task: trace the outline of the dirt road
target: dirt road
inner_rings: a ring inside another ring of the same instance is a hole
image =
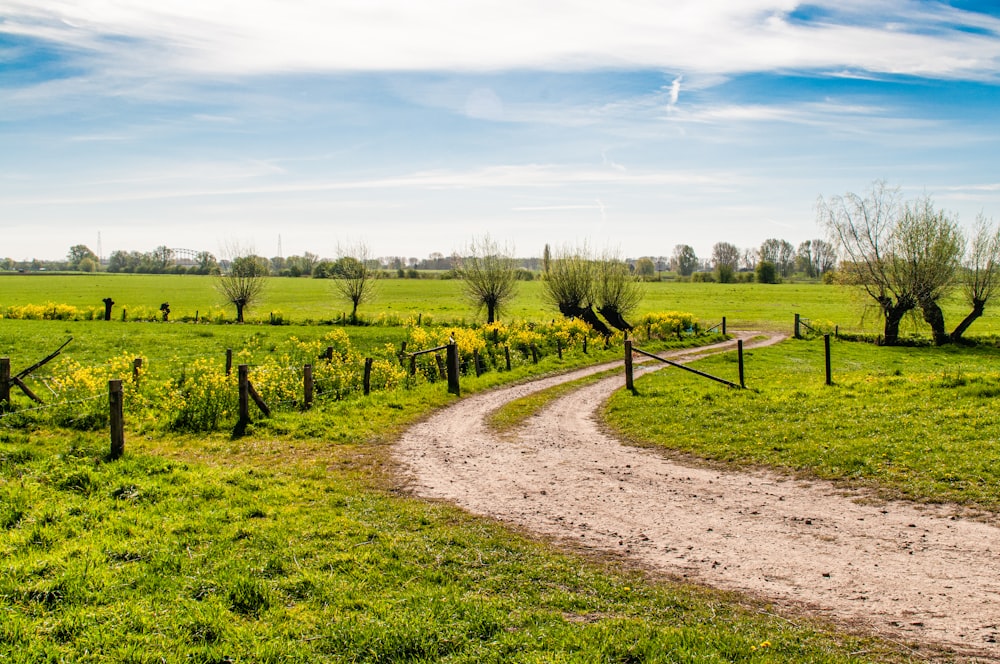
[[[647,568],[713,587],[741,591],[902,642],[943,646],[965,655],[1000,660],[1000,528],[961,516],[949,507],[923,507],[901,502],[879,503],[819,481],[807,482],[767,472],[728,472],[681,463],[651,451],[622,444],[602,431],[594,415],[608,395],[624,383],[621,375],[587,386],[561,399],[527,422],[514,440],[500,440],[484,425],[484,417],[502,404],[548,386],[598,371],[597,367],[465,398],[409,430],[395,447],[406,481],[415,495],[452,501],[468,510],[516,524],[535,533],[626,556]]]

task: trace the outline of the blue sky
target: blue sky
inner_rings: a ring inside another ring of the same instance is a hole
[[[796,243],[823,235],[815,220],[816,197],[863,191],[877,178],[901,187],[906,196],[928,195],[970,225],[979,212],[1000,221],[1000,7],[996,2],[721,0],[552,0],[544,3],[518,0],[272,0],[155,2],[142,0],[0,0],[0,256],[58,258],[80,242],[105,255],[116,249],[148,251],[159,245],[219,252],[236,243],[273,257],[301,252],[336,255],[338,246],[366,242],[375,255],[424,256],[458,250],[485,233],[513,246],[519,255],[539,255],[544,244],[617,249],[627,256],[669,255],[676,244],[690,244],[704,257],[719,240],[750,248],[773,236]]]

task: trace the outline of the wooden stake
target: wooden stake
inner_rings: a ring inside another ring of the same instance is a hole
[[[739,379],[740,387],[745,389],[744,360],[744,343],[741,338],[738,342],[738,355]]]
[[[625,385],[627,390],[634,392],[633,365],[632,341],[627,339],[624,341],[625,356],[624,360],[625,368]]]
[[[447,345],[446,356],[446,362],[448,378],[448,392],[460,397],[459,368],[459,358],[458,347],[456,343],[451,343]]]
[[[367,357],[365,361],[363,379],[363,391],[365,396],[370,395],[371,383],[371,373],[373,361],[373,358]]]
[[[306,364],[303,368],[304,394],[304,405],[305,409],[311,408],[313,401],[314,382],[313,379],[313,368],[311,364]]]
[[[250,418],[249,411],[249,384],[248,373],[249,369],[248,365],[242,364],[238,366],[239,414],[239,425],[244,427],[248,423]]]
[[[125,442],[124,437],[123,394],[122,384],[121,380],[109,380],[110,433],[110,455],[112,459],[118,459],[123,455]]]
[[[824,335],[825,353],[825,360],[826,382],[826,386],[832,386],[831,352],[830,334]]]
[[[11,383],[10,360],[7,356],[0,358],[0,408],[4,408],[10,405],[10,387]]]

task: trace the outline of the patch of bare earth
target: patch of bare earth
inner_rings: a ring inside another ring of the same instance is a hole
[[[606,379],[565,396],[528,421],[515,439],[498,439],[483,422],[489,413],[503,404],[537,390],[602,369],[605,365],[465,398],[408,430],[394,448],[407,484],[415,495],[451,501],[470,511],[506,521],[542,535],[625,556],[643,567],[709,586],[746,593],[896,641],[942,647],[964,656],[1000,660],[1000,528],[961,516],[958,510],[899,502],[878,503],[821,481],[805,481],[767,472],[730,472],[678,462],[651,451],[622,444],[603,431],[594,414],[612,391],[622,386],[622,376]],[[682,351],[671,359],[691,357]]]

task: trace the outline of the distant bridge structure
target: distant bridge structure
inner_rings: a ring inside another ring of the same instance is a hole
[[[181,248],[171,248],[172,256],[176,264],[185,265],[197,265],[199,256],[205,250],[196,250]]]

